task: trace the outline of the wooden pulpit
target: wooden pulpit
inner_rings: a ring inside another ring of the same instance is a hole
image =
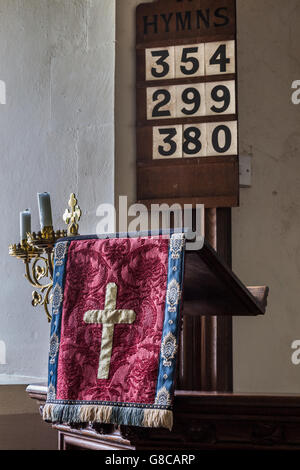
[[[225,214],[223,210],[207,212],[207,237],[210,241],[206,241],[202,249],[187,252],[185,269],[181,345],[179,353],[177,389],[175,394],[174,413],[174,426],[172,432],[167,430],[96,424],[90,425],[77,425],[73,427],[61,425],[54,426],[59,435],[59,449],[95,449],[174,450],[230,448],[274,448],[300,448],[300,397],[292,396],[274,396],[239,394],[232,393],[232,345],[231,326],[232,316],[237,315],[254,317],[265,313],[268,291],[267,287],[245,287],[211,244],[223,249],[227,242],[224,230],[220,231],[223,237],[218,237],[216,220],[223,224],[230,219],[230,211]],[[47,389],[46,385],[34,385],[27,388],[30,396],[38,401],[42,409],[46,399]],[[229,236],[230,227],[225,224]]]
[[[59,436],[59,449],[64,450],[80,449],[103,450],[175,450],[226,449],[300,449],[300,396],[290,395],[282,395],[237,394],[232,392],[232,315],[254,316],[265,314],[268,292],[268,287],[245,287],[224,261],[230,259],[230,222],[231,212],[227,209],[219,209],[206,211],[206,242],[201,250],[188,252],[186,257],[181,342],[179,354],[177,387],[174,405],[174,426],[172,432],[166,430],[95,424],[91,425],[77,425],[73,427],[61,425],[54,426]],[[41,411],[46,400],[47,385],[34,385],[27,388],[29,395],[39,403]],[[213,247],[218,248],[219,254]]]

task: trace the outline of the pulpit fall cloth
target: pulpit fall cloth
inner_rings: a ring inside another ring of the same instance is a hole
[[[177,354],[184,265],[185,241],[184,234],[176,233],[170,236],[139,236],[124,238],[119,237],[103,239],[90,237],[74,239],[65,239],[57,243],[55,250],[55,260],[49,366],[48,396],[43,416],[46,421],[69,424],[95,422],[150,427],[164,427],[172,430],[173,416],[172,407]]]

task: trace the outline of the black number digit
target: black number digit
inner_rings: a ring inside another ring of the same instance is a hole
[[[216,113],[221,113],[225,112],[228,108],[230,104],[231,98],[229,89],[225,86],[221,85],[217,85],[219,86],[214,87],[211,93],[211,96],[214,101],[219,102],[223,102],[223,106],[219,108],[214,105],[211,108],[212,111]],[[221,95],[218,93],[221,92]]]
[[[175,128],[171,128],[167,129],[159,129],[159,131],[160,135],[164,135],[168,136],[163,139],[164,143],[170,146],[169,150],[165,150],[163,146],[160,145],[158,148],[159,154],[163,156],[169,156],[173,155],[176,151],[177,150],[177,146],[176,142],[172,139],[176,136],[177,132]]]
[[[215,151],[219,153],[224,153],[228,151],[230,149],[232,141],[232,137],[230,129],[226,126],[224,125],[220,125],[215,128],[212,135],[212,144]],[[220,132],[224,131],[225,137],[224,145],[221,148],[219,141]]]
[[[166,76],[169,72],[170,68],[169,64],[165,61],[169,56],[169,52],[166,50],[162,50],[158,51],[151,51],[152,57],[159,57],[159,58],[156,62],[157,65],[162,67],[162,71],[158,71],[156,68],[152,67],[151,72],[153,77],[158,78],[162,78]]]
[[[152,117],[160,117],[171,116],[171,114],[169,110],[160,110],[171,101],[171,95],[168,90],[162,89],[161,89],[154,92],[152,97],[153,101],[154,102],[159,100],[160,96],[163,96],[163,99],[159,103],[154,106],[152,114]]]
[[[227,64],[231,63],[230,62],[230,59],[226,57],[226,46],[227,45],[223,44],[217,50],[210,60],[210,65],[220,65],[220,72],[226,72],[227,68]]]
[[[188,88],[183,91],[182,96],[182,101],[186,104],[193,104],[194,106],[191,110],[184,108],[181,110],[183,114],[188,115],[192,115],[196,113],[199,109],[201,104],[201,98],[200,94],[198,90],[194,88]],[[189,95],[193,95],[190,98]]]
[[[198,154],[201,150],[202,149],[202,145],[200,141],[201,133],[200,129],[196,127],[189,127],[191,128],[187,128],[184,132],[184,139],[183,150],[185,154],[190,155],[194,155]],[[189,147],[192,145],[192,148]]]
[[[181,62],[186,63],[190,63],[192,66],[192,68],[187,68],[184,66],[180,66],[181,72],[185,75],[192,75],[196,73],[199,69],[199,62],[197,58],[195,57],[188,57],[188,54],[197,53],[199,48],[198,47],[195,47],[191,48],[184,48],[182,54]]]

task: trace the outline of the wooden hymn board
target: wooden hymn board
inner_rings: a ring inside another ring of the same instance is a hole
[[[236,32],[236,0],[156,0],[155,2],[142,4],[137,7],[136,22],[136,67],[137,73],[136,100],[137,130],[137,182],[138,200],[146,204],[161,202],[187,204],[203,204],[207,207],[233,207],[239,204],[238,131],[237,98]]]

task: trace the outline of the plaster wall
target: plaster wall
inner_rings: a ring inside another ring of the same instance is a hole
[[[33,309],[31,305],[31,288],[24,278],[24,265],[19,261],[8,256],[8,245],[19,240],[19,211],[31,207],[33,216],[32,225],[34,231],[39,229],[36,193],[46,191],[51,193],[55,228],[63,228],[62,215],[66,207],[71,192],[75,192],[78,196],[83,215],[80,227],[82,233],[94,233],[96,229],[96,208],[101,202],[114,203],[114,78],[115,48],[115,0],[0,0],[0,77],[6,88],[6,104],[0,104],[0,157],[1,161],[0,182],[1,215],[0,246],[2,255],[0,261],[0,336],[2,354],[0,360],[0,374],[45,378],[47,374],[47,365],[49,338],[49,326],[41,307]]]

